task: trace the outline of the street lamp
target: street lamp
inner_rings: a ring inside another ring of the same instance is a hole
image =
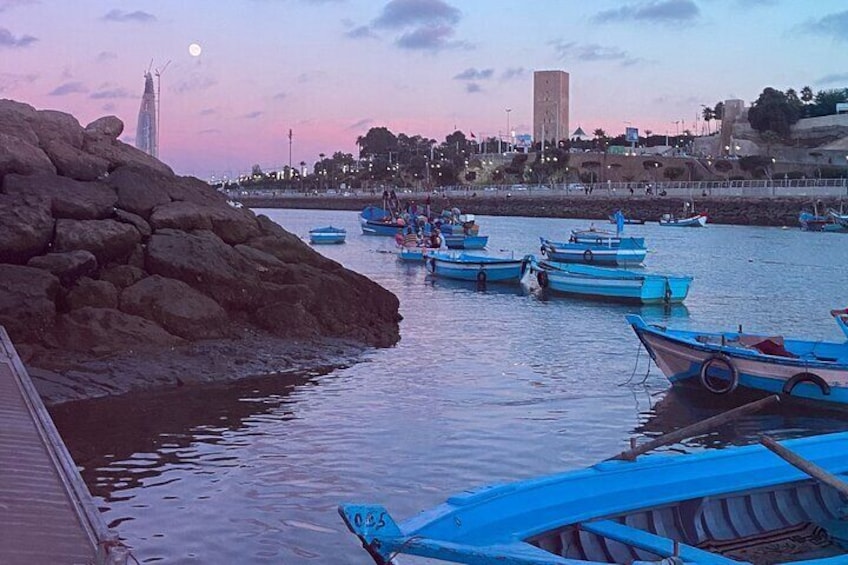
[[[509,148],[510,142],[509,138],[510,134],[510,116],[511,108],[507,108],[505,109],[507,122],[506,121],[507,126],[506,131],[508,138],[507,148],[507,152],[509,152]]]

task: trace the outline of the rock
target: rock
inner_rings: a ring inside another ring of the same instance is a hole
[[[77,250],[69,252],[54,253],[33,257],[27,262],[27,266],[45,270],[56,276],[64,287],[70,286],[81,277],[90,275],[96,272],[98,265],[96,257],[90,252],[86,250]]]
[[[142,218],[142,217],[127,211],[119,209],[115,209],[114,214],[114,218],[119,221],[129,224],[135,227],[139,232],[141,234],[142,240],[146,240],[153,233],[149,223]]]
[[[132,285],[149,275],[144,270],[138,267],[127,264],[128,265],[115,265],[101,271],[100,275],[100,279],[110,282],[119,289],[123,289]]]
[[[92,155],[103,159],[107,162],[110,173],[115,170],[122,167],[128,167],[146,170],[170,177],[174,177],[173,171],[165,164],[137,148],[105,136],[86,135],[84,139],[83,150]]]
[[[72,288],[65,298],[65,303],[68,310],[75,310],[87,307],[105,308],[118,309],[118,290],[111,282],[84,277],[79,280],[74,288]]]
[[[149,219],[154,230],[166,228],[172,228],[183,231],[204,230],[211,231],[212,223],[208,213],[208,209],[195,203],[183,201],[176,201],[162,204],[157,206],[153,209]]]
[[[0,194],[0,262],[24,264],[32,257],[43,253],[47,250],[53,235],[54,221],[49,212],[46,202],[42,202]]]
[[[50,340],[53,345],[68,350],[102,355],[136,349],[146,349],[165,346],[177,346],[183,344],[184,340],[167,332],[154,322],[110,308],[85,307],[59,316],[54,327]]]
[[[60,290],[59,278],[44,270],[25,266],[0,264],[0,325],[4,326],[14,342],[39,342],[54,325],[56,314],[55,303]]]
[[[3,181],[3,192],[10,195],[36,195],[49,201],[53,218],[67,218],[81,220],[103,219],[112,216],[117,202],[117,195],[111,187],[101,182],[84,182],[65,177],[42,173],[28,176],[16,174],[7,175]]]
[[[6,99],[0,99],[0,134],[4,134],[18,139],[26,144],[37,148],[39,143],[38,138],[30,123],[37,115],[37,111],[30,105]],[[7,147],[3,147],[3,154]]]
[[[33,144],[16,136],[0,131],[0,177],[9,173],[30,174],[42,172],[56,173],[56,169],[49,157],[37,144]]]
[[[120,296],[120,310],[155,321],[170,333],[189,340],[217,338],[225,336],[228,319],[226,312],[213,300],[179,280],[152,275],[123,290]]]
[[[49,158],[59,175],[82,181],[95,180],[102,177],[108,172],[110,165],[108,160],[102,157],[93,155],[60,140],[49,140],[40,144],[42,148]]]
[[[69,251],[81,249],[89,251],[95,255],[102,265],[114,260],[125,260],[140,241],[141,237],[138,231],[133,226],[110,219],[100,220],[77,220],[61,219],[56,221],[56,231],[54,241],[54,250],[58,252]]]
[[[37,110],[34,116],[30,115],[29,121],[38,138],[39,143],[42,147],[49,143],[60,142],[80,150],[83,145],[83,129],[75,117],[67,113],[54,110]]]
[[[116,207],[140,216],[145,219],[149,219],[152,210],[156,206],[170,202],[171,198],[163,186],[168,183],[166,177],[157,173],[152,173],[143,169],[125,166],[111,172],[107,180],[108,184],[115,189],[118,199]]]
[[[111,115],[99,118],[88,124],[85,128],[84,137],[97,139],[108,138],[115,141],[121,134],[124,128],[123,122],[117,116]]]

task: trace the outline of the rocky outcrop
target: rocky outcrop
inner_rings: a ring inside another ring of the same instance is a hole
[[[32,369],[50,371],[52,384],[57,382],[58,359],[89,360],[168,350],[208,340],[236,339],[244,335],[316,340],[337,338],[366,346],[390,346],[399,339],[398,298],[378,285],[324,257],[267,218],[230,205],[225,197],[198,179],[178,176],[158,160],[117,140],[124,126],[116,116],[102,117],[83,128],[73,116],[62,112],[39,110],[14,101],[0,100],[0,320]]]

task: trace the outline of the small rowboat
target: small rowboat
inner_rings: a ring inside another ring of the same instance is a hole
[[[489,282],[519,282],[525,273],[532,256],[516,259],[512,257],[504,257],[472,254],[464,252],[434,252],[429,254],[425,263],[429,272],[437,276],[456,280],[475,281],[481,284]]]
[[[659,221],[659,226],[682,227],[705,227],[707,223],[708,217],[704,214],[697,214],[683,218],[678,218],[670,214],[663,214]]]
[[[406,225],[404,221],[400,218],[393,217],[391,213],[378,206],[372,206],[370,205],[365,207],[359,215],[360,225],[364,235],[393,236],[402,232]]]
[[[457,234],[449,234],[445,233],[443,234],[445,245],[448,249],[465,249],[472,250],[485,248],[488,242],[488,236]]]
[[[606,232],[574,232],[569,242],[556,242],[540,236],[541,252],[551,261],[559,262],[616,265],[638,265],[643,262],[647,254],[643,238],[622,237]]]
[[[494,485],[456,494],[439,505],[401,523],[396,523],[383,505],[343,504],[338,509],[343,520],[377,565],[390,565],[398,554],[421,556],[450,563],[528,565],[764,565],[778,563],[786,565],[844,565],[848,560],[848,520],[844,519],[848,497],[848,432],[776,442],[765,436],[759,445],[738,446],[689,454],[645,454],[648,444],[586,468],[510,484]]]
[[[344,243],[346,238],[346,230],[343,228],[338,228],[331,226],[315,228],[309,231],[310,242],[314,244],[337,244]]]
[[[738,389],[746,389],[762,393],[780,393],[808,401],[832,405],[848,405],[848,342],[839,343],[816,340],[789,339],[779,335],[744,333],[740,331],[716,332],[678,330],[647,324],[640,316],[628,315],[627,320],[653,360],[673,386],[699,387],[717,395],[731,394]],[[845,332],[844,321],[841,314],[833,314]]]
[[[681,303],[687,297],[692,280],[691,276],[668,275],[580,265],[535,260],[530,262],[530,271],[535,274],[539,286],[554,292],[591,298],[597,298],[644,304],[668,304]]]

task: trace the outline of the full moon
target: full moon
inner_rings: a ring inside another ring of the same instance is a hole
[[[191,43],[188,48],[190,55],[194,57],[198,57],[201,54],[202,50],[201,46],[197,43]]]

